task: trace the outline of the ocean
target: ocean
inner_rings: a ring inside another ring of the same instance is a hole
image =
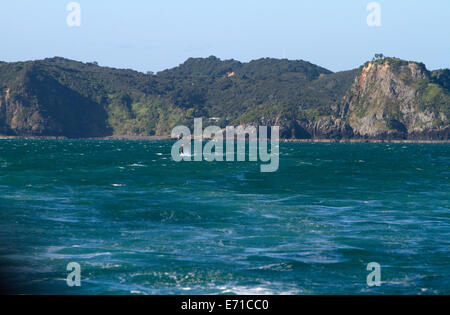
[[[173,162],[170,156],[172,141],[38,140],[0,140],[0,281],[3,292],[30,294],[450,294],[450,144],[324,143],[280,143],[280,169],[274,173],[260,173],[260,162]],[[70,272],[66,268],[71,261],[80,265],[81,286],[69,287],[66,280]],[[367,265],[372,262],[380,264],[380,286],[369,287]]]

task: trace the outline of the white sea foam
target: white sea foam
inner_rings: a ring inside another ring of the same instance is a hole
[[[220,286],[216,288],[220,290],[221,290],[221,294],[226,294],[233,293],[239,295],[249,295],[253,296],[260,295],[292,295],[296,294],[296,290],[289,290],[275,291],[275,290],[260,286],[253,287],[243,286]]]
[[[62,218],[45,217],[40,217],[43,219],[56,222],[71,223],[76,223],[80,221],[76,219]]]
[[[80,259],[90,259],[99,257],[104,256],[110,256],[113,254],[110,252],[101,252],[86,254],[65,254],[51,253],[47,253],[46,257],[53,259],[75,259],[73,260]]]

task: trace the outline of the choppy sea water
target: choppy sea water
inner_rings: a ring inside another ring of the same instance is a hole
[[[71,294],[423,294],[450,294],[450,144],[314,144],[280,143],[280,170],[275,173],[260,173],[259,163],[197,162],[173,163],[170,154],[172,142],[69,140],[0,140],[0,278],[3,290],[10,293]],[[66,265],[75,261],[81,265],[81,287],[68,288]],[[368,287],[366,267],[371,261],[381,264],[381,287]]]

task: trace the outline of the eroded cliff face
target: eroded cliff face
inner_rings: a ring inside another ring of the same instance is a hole
[[[0,133],[7,135],[22,135],[26,136],[37,135],[42,135],[45,131],[45,121],[41,114],[41,111],[39,107],[36,103],[32,101],[30,102],[24,98],[17,97],[14,91],[8,88],[0,96]]]
[[[450,107],[448,90],[431,80],[430,72],[422,64],[389,58],[382,61],[370,62],[363,66],[352,87],[348,92],[343,101],[336,109],[334,121],[345,121],[352,131],[353,137],[375,139],[449,139],[450,134],[449,111]]]

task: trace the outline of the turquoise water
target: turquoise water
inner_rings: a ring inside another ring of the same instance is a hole
[[[146,293],[155,294],[421,294],[450,293],[450,144],[280,144],[280,170],[275,173],[259,173],[259,163],[195,162],[174,163],[170,156],[171,142],[141,142],[78,140],[0,140],[0,276],[4,291],[17,293],[110,294]],[[370,288],[366,283],[366,265],[377,261],[381,266],[382,286]],[[82,287],[68,288],[66,265],[76,261],[81,267]]]

